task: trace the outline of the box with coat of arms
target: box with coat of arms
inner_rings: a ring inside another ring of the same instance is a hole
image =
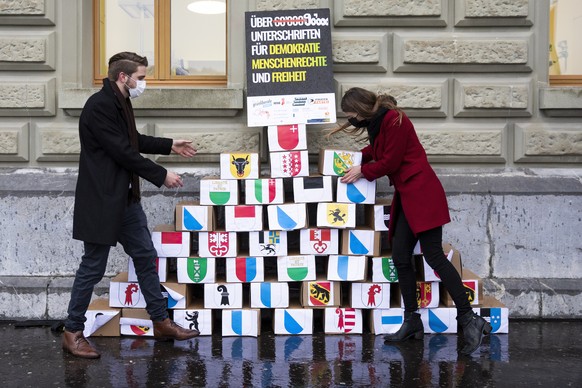
[[[269,231],[249,232],[249,254],[252,256],[284,256],[288,254],[287,237],[287,231],[271,230]]]
[[[324,313],[324,332],[327,334],[363,334],[363,327],[362,310],[353,308],[335,307],[337,308],[325,308]]]
[[[288,256],[277,257],[277,275],[278,281],[285,282],[316,280],[315,255],[290,255]]]
[[[226,281],[230,283],[235,282],[245,283],[262,282],[264,281],[264,262],[263,257],[254,257],[245,256],[247,257],[226,258]]]
[[[254,179],[245,180],[245,202],[247,205],[280,204],[284,203],[284,196],[283,179],[281,178],[273,179],[275,178],[265,178],[261,179]]]
[[[177,258],[177,276],[178,282],[187,284],[190,283],[215,283],[216,262],[214,257],[189,257],[187,258]]]
[[[390,287],[390,283],[363,283],[355,282],[351,284],[351,307],[363,309],[387,309],[391,307],[390,300],[391,296]]]
[[[358,151],[340,150],[322,149],[320,152],[320,156],[318,166],[319,173],[323,175],[339,176],[343,176],[346,170],[356,165],[360,165],[362,161],[362,153]]]
[[[225,230],[231,232],[236,232],[259,231],[263,229],[263,207],[259,205],[238,205],[234,206],[225,206]]]
[[[333,202],[333,184],[331,176],[309,176],[307,177],[293,178],[293,187],[294,203],[308,203]]]
[[[234,179],[238,180],[249,179],[258,179],[260,174],[260,166],[259,153],[239,152],[233,153],[220,153],[220,179]]]
[[[373,204],[374,204],[376,199],[376,181],[369,181],[366,179],[362,178],[352,183],[342,183],[339,178],[337,182],[337,194],[336,201],[340,203]]]
[[[283,151],[302,150],[307,150],[307,145],[306,124],[293,124],[291,125],[286,125],[268,126],[268,136],[269,152]]]
[[[301,303],[303,307],[320,308],[340,306],[341,300],[340,282],[325,280],[316,280],[312,281],[306,281],[301,284]]]
[[[239,184],[237,180],[221,179],[213,177],[206,177],[200,180],[200,204],[203,205],[221,206],[226,205],[239,205]]]
[[[334,228],[343,229],[356,227],[356,204],[340,203],[319,203],[317,206],[317,228]]]
[[[277,178],[305,177],[309,175],[309,165],[308,150],[302,150],[300,151],[272,152],[270,154],[271,178]]]
[[[199,232],[199,247],[198,256],[203,257],[236,257],[238,248],[237,243],[237,236],[236,232],[218,231],[212,232]]]
[[[339,250],[339,233],[337,229],[324,228],[322,229],[316,228],[300,229],[300,254],[323,255],[338,254]]]

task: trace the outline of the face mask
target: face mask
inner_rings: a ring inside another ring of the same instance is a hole
[[[134,80],[136,84],[136,88],[131,88],[126,84],[127,87],[131,98],[133,99],[139,97],[144,91],[146,87],[146,81],[144,80]],[[129,78],[133,80],[133,78],[129,77]]]
[[[364,119],[360,120],[357,120],[356,117],[350,117],[349,119],[348,117],[348,122],[353,126],[357,128],[361,128],[366,127],[370,124],[369,120]]]

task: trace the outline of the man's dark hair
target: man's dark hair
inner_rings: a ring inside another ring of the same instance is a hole
[[[147,67],[148,63],[147,58],[132,52],[122,52],[112,56],[109,60],[108,78],[112,81],[116,81],[118,77],[121,72],[130,75],[136,72],[139,66],[143,66]]]

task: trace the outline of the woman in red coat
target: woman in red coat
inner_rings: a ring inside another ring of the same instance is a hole
[[[461,351],[462,354],[470,354],[478,348],[484,335],[492,331],[491,325],[473,312],[459,274],[444,254],[442,247],[442,226],[450,221],[448,206],[444,189],[428,161],[425,151],[418,138],[413,125],[406,115],[396,105],[396,101],[390,96],[371,92],[361,88],[350,88],[341,100],[341,108],[348,118],[348,122],[332,132],[344,131],[356,136],[363,134],[366,129],[370,144],[362,149],[362,165],[351,167],[341,179],[342,183],[352,183],[361,178],[371,181],[387,175],[394,188],[394,195],[390,213],[389,236],[392,246],[392,257],[398,273],[399,284],[405,307],[403,324],[399,331],[385,337],[386,342],[402,341],[411,338],[422,339],[424,332],[416,297],[416,278],[412,258],[413,248],[419,240],[426,261],[439,275],[443,284],[455,302],[458,323],[463,330],[465,345]]]

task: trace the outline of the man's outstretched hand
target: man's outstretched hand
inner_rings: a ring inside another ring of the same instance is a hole
[[[194,156],[197,152],[197,150],[191,145],[192,141],[190,140],[173,140],[172,151],[182,156],[182,157],[189,158]]]

